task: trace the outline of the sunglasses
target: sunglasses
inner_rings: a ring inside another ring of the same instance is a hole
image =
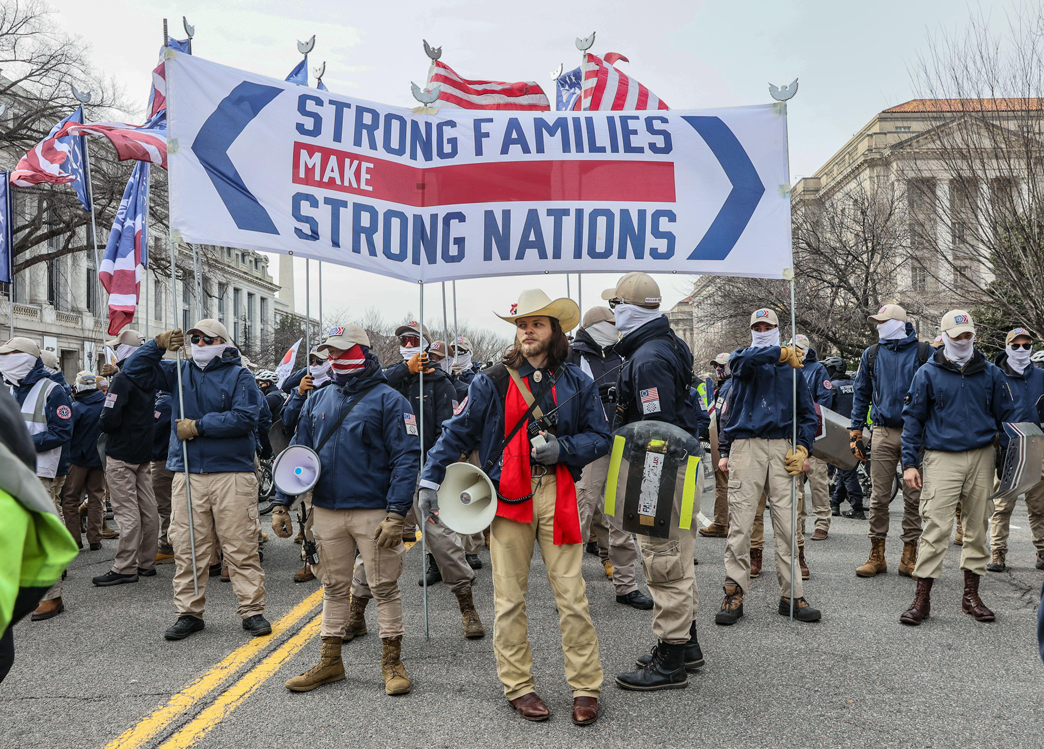
[[[404,335],[399,337],[400,344],[406,347],[414,347],[419,345],[420,340],[419,336],[415,335]]]
[[[1032,349],[1032,343],[1012,343],[1011,346],[1013,350],[1017,350],[1021,349],[1030,350]]]
[[[623,303],[621,299],[612,299],[608,301],[608,305],[611,310],[615,310],[616,306]]]
[[[219,339],[215,337],[198,334],[193,334],[190,338],[190,343],[197,345],[201,344],[208,345],[212,345]]]

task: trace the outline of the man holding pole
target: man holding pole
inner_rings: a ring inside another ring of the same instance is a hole
[[[255,434],[260,406],[253,377],[241,364],[239,352],[227,343],[229,337],[223,323],[207,318],[188,331],[192,359],[175,362],[161,361],[165,350],[178,351],[186,341],[181,329],[168,330],[140,347],[124,364],[123,374],[140,387],[175,393],[167,467],[174,473],[169,537],[174,548],[176,568],[174,579],[175,603],[180,618],[164,633],[167,640],[179,640],[202,630],[208,568],[216,544],[220,544],[237,599],[243,629],[255,636],[271,634],[271,626],[264,616],[264,574],[260,566],[258,538],[261,531],[257,505],[257,480],[254,472]],[[195,549],[191,548],[189,517],[191,510]],[[186,480],[190,480],[192,507],[188,506]],[[194,591],[194,567],[198,581],[198,592]]]

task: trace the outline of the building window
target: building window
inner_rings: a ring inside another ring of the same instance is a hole
[[[96,272],[94,267],[93,258],[89,258],[86,263],[86,273],[85,286],[86,306],[87,310],[94,316],[98,316],[97,301],[97,279]]]
[[[237,345],[239,345],[240,337],[240,330],[242,315],[242,290],[236,287],[233,291],[233,306],[234,332],[233,334]]]
[[[225,298],[227,291],[227,284],[219,284],[218,289],[218,318],[220,322],[225,323],[225,317],[226,305]]]
[[[915,264],[911,269],[911,286],[913,291],[918,292],[926,292],[928,287],[927,271],[923,266]]]
[[[247,317],[246,336],[248,344],[253,340],[255,327],[255,303],[256,295],[253,293],[248,293],[247,298],[247,304],[246,313]]]
[[[162,321],[163,319],[164,299],[164,288],[163,283],[158,279],[154,279],[154,319]]]
[[[911,126],[905,125],[898,125],[894,128],[896,132],[911,132]]]
[[[265,344],[265,337],[266,325],[268,317],[268,299],[264,297],[260,297],[259,328],[259,347],[264,350]]]

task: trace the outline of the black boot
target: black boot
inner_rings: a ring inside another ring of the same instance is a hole
[[[589,541],[585,546],[586,553],[594,555],[599,555],[599,547],[597,541]]]
[[[425,575],[428,587],[442,581],[442,575],[434,558],[431,554],[427,554],[427,567]],[[419,586],[424,586],[425,582],[423,579],[417,582]]]
[[[831,503],[831,513],[833,517],[837,517],[841,516],[840,505]]]
[[[179,640],[184,639],[193,633],[204,630],[204,621],[200,618],[189,615],[181,615],[174,624],[165,631],[164,637],[168,640]]]
[[[469,566],[474,570],[481,569],[483,568],[483,563],[477,554],[465,554],[466,561]]]
[[[690,638],[684,649],[684,665],[687,670],[697,670],[703,667],[705,663],[702,651],[698,642],[695,621],[690,626]],[[658,646],[654,646],[650,654],[641,656],[636,659],[636,663],[639,668],[644,668],[649,664]]]
[[[687,687],[688,681],[684,660],[685,644],[668,644],[660,641],[654,650],[648,664],[638,670],[616,676],[617,685],[622,689],[634,691],[657,691],[663,689],[679,689]]]
[[[868,520],[862,508],[857,509],[853,508],[853,509],[843,512],[842,515],[847,518],[859,520]]]

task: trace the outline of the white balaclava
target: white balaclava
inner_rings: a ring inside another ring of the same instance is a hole
[[[972,358],[975,338],[974,333],[970,339],[957,341],[951,338],[948,333],[943,332],[944,354],[947,359],[962,367]]]
[[[12,384],[17,385],[34,367],[38,357],[36,357],[31,354],[19,352],[16,352],[0,356],[0,372],[5,380]]]
[[[131,344],[122,344],[117,344],[115,352],[118,361],[123,361],[138,349],[139,346]]]
[[[662,314],[658,307],[651,309],[630,304],[620,303],[614,308],[615,327],[622,338],[643,325],[659,318]]]
[[[330,379],[331,362],[326,360],[317,365],[309,365],[309,373],[313,378],[313,386],[317,387],[324,383]]]
[[[606,348],[613,345],[619,341],[619,334],[614,323],[607,321],[602,321],[591,325],[585,329],[597,345],[602,348]]]
[[[780,345],[780,336],[778,327],[774,327],[766,332],[758,332],[751,329],[752,341],[752,347],[756,348],[778,346]]]
[[[1021,375],[1031,364],[1032,349],[1013,349],[1010,344],[1005,346],[1009,365],[1015,372]]]
[[[228,346],[228,343],[216,343],[211,345],[191,344],[191,348],[192,358],[194,362],[200,369],[204,369],[213,359],[220,357]]]
[[[891,319],[877,325],[878,328],[879,340],[898,340],[906,337],[906,323],[900,320]]]

